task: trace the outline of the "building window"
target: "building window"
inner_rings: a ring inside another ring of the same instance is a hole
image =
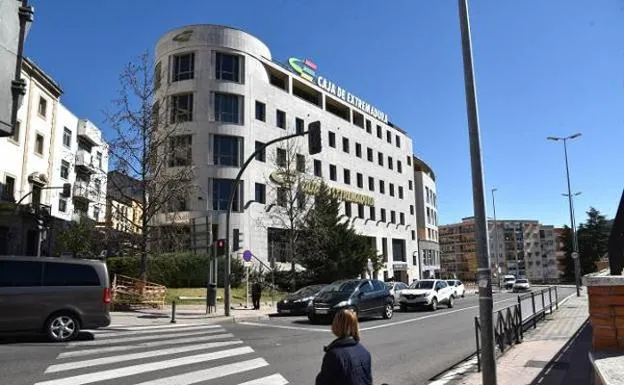
[[[258,120],[265,122],[266,120],[266,106],[263,102],[256,101],[255,104],[255,118]]]
[[[408,181],[409,190],[413,190],[413,181],[411,180]]]
[[[182,135],[180,136],[174,136],[169,138],[169,154],[168,165],[169,167],[186,166],[190,166],[192,163],[192,135]]]
[[[411,232],[411,238],[412,240],[416,240],[416,233],[413,229]],[[417,265],[416,256],[414,256],[413,264],[416,265]]]
[[[239,167],[240,165],[240,138],[232,136],[215,135],[214,140],[213,161],[215,165]]]
[[[393,210],[391,210],[390,215],[390,223],[396,223],[396,212]]]
[[[360,143],[355,143],[355,148],[356,156],[360,158],[362,157],[362,148]]]
[[[426,220],[427,224],[431,224],[431,214],[430,209],[428,206],[426,209]]]
[[[379,166],[383,166],[384,162],[384,158],[382,153],[380,151],[378,154],[378,162]]]
[[[370,191],[374,191],[375,189],[374,177],[369,177],[368,180],[368,188]]]
[[[296,170],[299,172],[303,173],[306,171],[306,167],[305,156],[301,154],[297,154],[296,157]]]
[[[336,147],[335,138],[335,133],[331,131],[328,131],[328,136],[329,146],[334,148]]]
[[[40,134],[36,134],[35,143],[35,153],[41,155],[43,155],[44,149],[44,137]]]
[[[299,118],[296,118],[295,122],[296,124],[296,133],[298,134],[302,134],[304,131],[304,120]]]
[[[385,182],[382,180],[380,180],[379,183],[379,191],[381,194],[385,194]]]
[[[336,166],[330,164],[330,180],[335,181],[337,180],[337,175]]]
[[[96,152],[96,162],[98,166],[99,169],[102,169],[102,153],[100,152]]]
[[[386,209],[383,209],[383,207],[380,211],[380,219],[382,222],[386,222]]]
[[[404,190],[402,186],[399,186],[398,189],[398,195],[400,199],[404,199]]]
[[[194,53],[187,53],[183,54],[175,55],[173,56],[172,77],[172,82],[193,79],[194,77]]]
[[[171,110],[170,123],[180,123],[185,122],[192,121],[193,113],[193,93],[187,93],[185,94],[180,94],[171,96]]]
[[[38,115],[45,119],[47,116],[47,101],[44,97],[40,96],[38,107]]]
[[[393,158],[389,156],[388,157],[388,168],[391,170],[393,170]]]
[[[10,139],[17,143],[19,143],[20,139],[21,123],[20,121],[17,121],[14,127],[13,133]]]
[[[398,160],[397,163],[397,169],[398,173],[402,173],[402,162]]]
[[[379,125],[377,125],[376,128],[377,133],[377,137],[381,139],[382,137],[382,127]]]
[[[394,185],[393,183],[389,183],[389,190],[390,196],[394,197],[395,193]]]
[[[276,109],[276,126],[283,129],[286,129],[286,113],[283,111],[278,109],[277,111]]]
[[[297,208],[300,209],[304,209],[306,205],[306,194],[302,191],[298,191],[297,194],[296,199],[297,197]]]
[[[241,57],[237,55],[234,55],[218,52],[216,54],[216,79],[236,82],[240,82],[240,65]]]
[[[343,147],[343,151],[346,153],[349,153],[349,139],[347,138],[343,138],[342,143]]]
[[[95,206],[93,212],[93,214],[95,222],[99,222],[100,210],[101,209],[97,206]]]
[[[69,167],[70,165],[68,161],[62,160],[60,170],[60,177],[65,180],[68,179],[69,175]]]
[[[285,149],[281,148],[277,148],[276,151],[276,162],[277,166],[282,167],[287,167],[287,154]]]
[[[357,173],[356,176],[357,187],[359,188],[363,188],[363,175],[361,173]]]
[[[354,110],[353,113],[353,124],[359,127],[364,128],[364,116],[358,112]]]
[[[277,205],[282,207],[286,207],[288,199],[287,198],[287,194],[288,190],[286,188],[282,187],[278,187],[277,190]]]
[[[242,120],[240,110],[240,96],[232,94],[220,93],[215,93],[215,104],[214,108],[215,120],[218,121],[228,123],[241,124]]]
[[[426,203],[430,203],[430,191],[428,187],[426,185],[425,187],[426,199]]]
[[[230,194],[231,194],[233,183],[233,179],[213,179],[213,195],[212,193],[213,201],[213,210],[225,211],[227,208]],[[241,184],[235,193],[233,203],[232,210],[236,212],[240,211],[239,210],[239,198],[240,186],[242,186],[242,181]]]
[[[405,216],[403,212],[402,211],[399,215],[400,224],[403,225],[405,225]]]
[[[376,211],[374,206],[371,206],[369,209],[369,216],[371,220],[376,220]]]
[[[386,131],[386,139],[388,143],[392,143],[392,135],[390,131],[388,131],[390,130]]]
[[[414,215],[414,205],[410,205],[410,214],[413,215]]]
[[[257,153],[255,157],[256,160],[262,162],[266,162],[266,153],[264,148],[263,150]],[[255,151],[259,150],[261,147],[265,145],[265,143],[257,141],[255,143]]]
[[[348,201],[344,202],[345,208],[345,215],[349,217],[353,216],[352,215],[352,206],[351,202],[346,202]]]
[[[382,238],[382,253],[384,257],[387,257],[388,255],[388,251],[387,238],[383,237],[385,238]]]
[[[14,192],[15,194],[15,178],[9,176],[5,176],[5,182],[3,192],[1,199],[6,201],[13,202],[15,201]]]
[[[350,184],[350,170],[346,169],[344,169],[344,183],[348,185]]]
[[[313,161],[314,175],[318,177],[322,177],[322,164],[320,160],[316,160],[316,159]]]
[[[71,138],[72,134],[71,130],[66,127],[64,127],[63,136],[63,145],[66,147],[70,148],[71,146]]]
[[[358,217],[362,219],[364,218],[364,206],[363,204],[359,204],[357,205],[358,209]]]
[[[62,212],[66,212],[67,210],[67,199],[60,197],[59,200],[59,211]]]
[[[373,149],[371,148],[367,148],[367,159],[369,162],[373,162],[374,160]]]
[[[266,203],[266,188],[265,184],[257,183],[255,183],[255,201],[259,203],[264,204]]]
[[[162,79],[162,67],[161,62],[157,62],[154,68],[154,89],[157,90],[160,88]]]
[[[401,144],[400,140],[400,136],[398,135],[396,135],[395,138],[395,143],[396,147],[400,148]]]
[[[407,157],[407,165],[410,166],[411,166],[412,157],[409,155]]]
[[[372,132],[371,125],[371,121],[367,119],[366,122],[366,132],[370,134]]]

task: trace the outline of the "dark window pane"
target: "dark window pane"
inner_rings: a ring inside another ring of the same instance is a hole
[[[220,165],[237,167],[240,166],[239,141],[239,137],[216,135],[214,137],[214,146],[213,159],[215,165]]]
[[[349,153],[349,139],[347,138],[343,138],[343,151],[347,153]]]
[[[360,143],[356,143],[355,147],[356,155],[357,157],[361,158],[362,156],[362,148]]]
[[[233,180],[229,179],[213,179],[213,210],[227,210],[227,206],[230,194],[232,190]],[[232,211],[239,211],[239,197],[240,187],[243,183],[241,180],[239,187],[234,196]]]
[[[259,161],[264,162],[266,161],[266,153],[264,148],[262,151],[257,154],[256,155],[255,159]],[[265,143],[257,141],[255,143],[255,150],[257,150],[262,147]]]
[[[368,187],[370,191],[374,191],[375,189],[374,185],[375,187],[374,179],[373,177],[369,177],[368,180]]]
[[[376,126],[377,136],[378,138],[382,138],[382,129],[380,125],[378,125]]]
[[[215,93],[215,104],[214,108],[215,120],[222,122],[239,124],[241,121],[239,105],[239,101],[240,97],[238,95],[230,94],[219,93]]]
[[[302,173],[306,171],[306,167],[305,156],[300,154],[297,154],[296,157],[296,168],[298,172],[302,172]]]
[[[241,58],[240,56],[217,52],[216,55],[216,79],[223,80],[238,82],[240,81],[240,62]]]
[[[296,118],[296,133],[298,133],[299,134],[304,132],[304,120],[299,118]]]
[[[328,139],[330,147],[334,147],[334,149],[336,145],[335,142],[335,134],[334,132],[328,131]]]
[[[357,173],[356,176],[357,187],[362,188],[363,188],[363,175],[361,173]]]
[[[322,164],[320,160],[316,160],[315,158],[314,163],[314,175],[320,177],[322,177]]]
[[[255,201],[262,204],[265,204],[266,200],[266,187],[265,185],[260,183],[256,183],[255,186]]]
[[[192,135],[181,135],[179,136],[173,136],[169,138],[169,153],[168,166],[171,167],[184,166],[188,166],[192,164]]]
[[[369,215],[371,220],[376,220],[376,217],[375,212],[376,214],[375,207],[373,206],[370,207],[370,211]]]
[[[345,169],[344,172],[344,183],[346,184],[350,184],[350,171],[347,169]]]
[[[352,206],[351,202],[344,202],[345,206],[345,215],[349,217],[351,217],[352,213],[351,206]]]
[[[44,263],[44,269],[43,286],[99,286],[100,284],[99,278],[93,266],[63,263]]]
[[[42,277],[42,263],[33,261],[0,261],[0,287],[15,287],[40,286]]]
[[[173,95],[171,98],[171,112],[170,123],[179,123],[183,122],[192,121],[193,111],[193,94],[181,94],[177,95]]]
[[[276,125],[277,127],[285,129],[286,127],[286,114],[285,112],[280,110],[276,110]]]
[[[374,156],[373,157],[373,152],[372,148],[367,148],[367,160],[371,162],[375,161],[373,160]]]
[[[281,148],[277,148],[276,151],[276,162],[279,167],[287,167],[287,157],[286,150]]]
[[[194,75],[194,53],[187,53],[189,54],[175,55],[173,58],[173,65],[172,82],[184,80],[193,79]]]
[[[336,166],[334,165],[330,165],[330,180],[335,181],[337,180],[337,174],[336,176],[337,171],[336,170]]]
[[[266,121],[266,106],[263,102],[256,101],[255,106],[255,118],[258,120],[262,121]]]

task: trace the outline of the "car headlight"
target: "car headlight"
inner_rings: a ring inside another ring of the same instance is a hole
[[[305,297],[307,298],[298,299],[300,300],[296,300],[293,302],[300,303],[305,302],[309,302],[314,298],[312,297]]]
[[[351,300],[350,299],[348,300],[342,301],[335,305],[334,307],[342,307],[347,306],[351,304]]]

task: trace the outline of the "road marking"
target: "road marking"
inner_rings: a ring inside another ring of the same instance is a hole
[[[51,373],[84,368],[89,367],[140,359],[170,355],[181,353],[227,346],[238,344],[242,344],[243,342],[239,340],[232,341],[216,342],[192,345],[158,350],[153,350],[145,352],[111,356],[93,359],[53,365],[47,368],[45,373]]]
[[[110,332],[123,331],[143,330],[156,329],[164,329],[180,327],[192,326],[195,324],[167,324],[165,325],[156,325],[134,326],[110,325],[105,328],[90,330],[91,333],[97,334],[101,334]]]
[[[35,385],[80,385],[130,376],[151,371],[154,371],[198,363],[251,353],[255,351],[249,347],[242,347],[216,352],[206,353],[197,355],[162,361],[136,365],[91,373],[41,382],[36,383]]]
[[[103,339],[114,338],[124,336],[130,336],[161,333],[157,335],[170,335],[173,333],[181,333],[191,331],[205,330],[222,329],[217,325],[198,325],[194,326],[189,326],[178,328],[172,330],[168,329],[163,330],[159,329],[131,331],[125,331],[96,334],[98,339]]]
[[[85,346],[91,346],[110,345],[120,343],[134,342],[138,341],[157,340],[173,339],[177,337],[176,335],[166,335],[161,334],[157,335],[153,335],[136,337],[124,338],[119,338],[101,339],[89,341],[78,341],[69,343],[68,348],[80,347]],[[184,333],[183,336],[196,336],[208,334],[218,333],[219,330],[212,329],[214,330],[207,330],[190,333]]]
[[[155,347],[196,342],[196,343],[219,339],[232,338],[235,336],[230,333],[221,334],[202,337],[193,337],[152,342],[142,343],[133,345],[115,346],[102,348],[81,350],[60,353],[57,359],[61,359],[75,357],[81,357],[89,355],[123,351]]]
[[[274,374],[269,376],[241,383],[238,385],[284,385],[288,384],[288,382],[284,377],[279,374]]]
[[[260,358],[214,367],[207,369],[190,372],[179,375],[171,376],[141,383],[137,385],[190,385],[205,381],[223,377],[234,374],[259,368],[269,366],[268,362],[261,358]],[[260,384],[271,385],[267,383],[263,382]]]
[[[282,329],[299,330],[307,331],[326,332],[332,332],[328,329],[310,328],[293,326],[279,325],[266,324],[254,322],[240,322],[237,324],[252,326],[265,327]]]

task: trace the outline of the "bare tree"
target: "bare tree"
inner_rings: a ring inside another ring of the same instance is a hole
[[[119,75],[120,86],[117,99],[113,100],[112,105],[106,113],[107,121],[115,134],[110,147],[110,155],[114,168],[137,181],[137,186],[117,185],[112,186],[120,196],[137,201],[141,214],[138,218],[125,218],[139,230],[138,247],[141,257],[140,276],[146,280],[148,251],[157,250],[152,247],[154,241],[160,240],[162,229],[157,222],[161,214],[166,216],[166,222],[176,223],[176,213],[189,210],[188,199],[192,189],[193,172],[191,154],[191,135],[185,132],[179,123],[191,120],[192,110],[178,100],[157,97],[157,91],[166,84],[161,84],[160,66],[153,67],[149,53],[143,53],[133,62],[128,63]],[[166,96],[166,91],[158,93]]]

